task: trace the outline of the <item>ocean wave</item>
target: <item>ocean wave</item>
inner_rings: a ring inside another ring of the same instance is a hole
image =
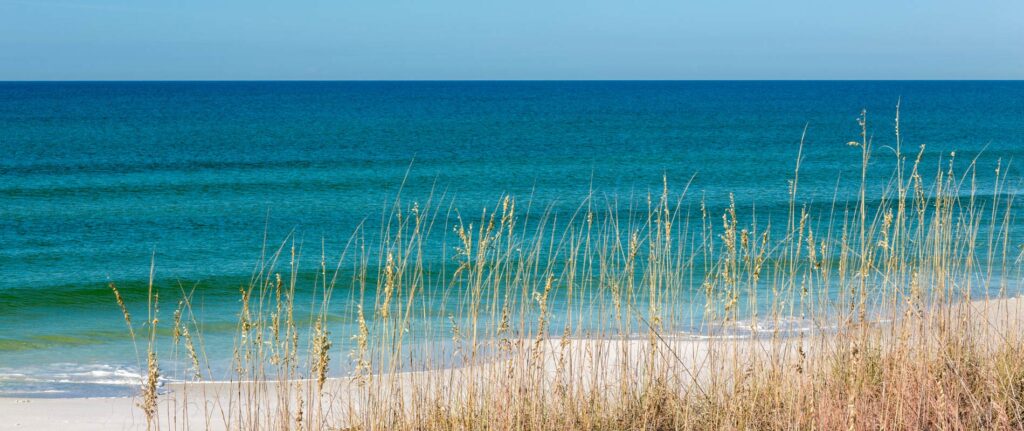
[[[0,368],[0,397],[107,397],[130,396],[146,381],[144,372],[129,366],[102,364],[55,363],[53,364],[16,368]],[[162,376],[158,381],[158,388],[163,389],[168,380]]]
[[[685,338],[698,339],[749,339],[767,335],[783,337],[791,337],[816,333],[829,332],[837,330],[838,326],[834,324],[827,324],[811,319],[799,317],[779,317],[781,318],[747,319],[723,323],[710,324],[704,327],[689,331],[682,331],[680,335]]]

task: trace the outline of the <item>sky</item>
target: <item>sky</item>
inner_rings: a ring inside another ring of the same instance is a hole
[[[433,0],[429,1],[375,0],[273,1],[251,0],[0,0],[0,80],[335,80],[732,79],[1024,79],[1024,0],[931,1],[723,0],[690,1],[570,0]]]

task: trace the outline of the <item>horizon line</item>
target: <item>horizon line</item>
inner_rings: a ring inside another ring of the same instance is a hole
[[[795,79],[752,78],[732,79],[721,79],[697,78],[695,79],[12,79],[0,79],[0,83],[104,83],[127,82],[150,83],[227,82],[363,82],[514,82],[1022,82],[1024,78],[928,78],[924,79],[902,78],[842,79],[831,78]]]

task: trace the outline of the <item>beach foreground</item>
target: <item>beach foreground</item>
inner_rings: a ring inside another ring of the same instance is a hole
[[[689,391],[709,390],[723,383],[711,380],[744,373],[765,376],[754,369],[775,369],[777,376],[796,375],[824,369],[851,341],[856,344],[856,335],[810,332],[802,336],[791,336],[783,340],[765,338],[703,340],[670,338],[609,340],[577,339],[519,340],[515,344],[527,347],[518,351],[531,354],[542,351],[542,386],[578,394],[619,390],[622,375],[635,375],[641,382],[646,369],[663,369]],[[384,402],[398,406],[415,406],[413,400],[472,393],[487,385],[507,387],[517,382],[493,380],[508,370],[521,370],[512,359],[467,367],[415,372],[401,372],[388,376],[326,379],[322,393],[305,407],[323,409],[319,418],[331,422],[332,427],[358,427],[359,410],[367,403]],[[274,417],[275,411],[254,411],[250,406],[277,408],[280,397],[299,397],[317,392],[315,380],[280,382],[240,383],[235,382],[173,383],[159,396],[158,409],[164,429],[258,429],[249,415]],[[933,314],[933,318],[921,332],[900,334],[895,328],[907,326],[891,322],[870,325],[869,330],[885,343],[878,346],[881,364],[890,356],[921,349],[943,356],[938,350],[949,346],[938,333],[956,326],[955,332],[984,358],[1002,348],[1021,349],[1019,334],[1024,326],[1024,298],[977,300],[966,306],[952,306]],[[5,414],[0,429],[51,430],[147,430],[147,420],[138,405],[143,402],[137,398],[0,398],[0,410]],[[575,381],[561,381],[559,369],[573,366]],[[1002,425],[1021,425],[1020,418],[1004,417]],[[894,386],[908,382],[882,381],[877,384]],[[638,423],[625,428],[648,428]],[[384,390],[366,390],[369,384]],[[664,409],[674,408],[666,398]],[[327,428],[323,422],[312,428]],[[573,389],[556,389],[567,384]],[[725,386],[742,384],[734,380]],[[529,359],[514,354],[519,361]],[[1024,379],[1011,384],[1024,385]],[[449,428],[464,428],[456,423]],[[951,366],[949,371],[963,371]]]

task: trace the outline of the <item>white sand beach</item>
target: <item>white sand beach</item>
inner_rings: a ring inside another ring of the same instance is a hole
[[[624,367],[637,372],[649,364],[638,363],[654,343],[663,361],[656,366],[672,367],[675,375],[688,376],[697,382],[714,367],[741,367],[745,361],[755,358],[766,359],[770,354],[784,362],[797,357],[797,345],[809,355],[830,348],[831,337],[812,337],[803,338],[791,337],[782,342],[767,340],[696,340],[692,339],[568,340],[548,339],[544,344],[545,370],[552,377],[559,366],[577,367],[577,381],[565,382],[574,385],[612,387],[617,383],[606,377],[619,375]],[[0,398],[0,430],[76,431],[81,430],[146,430],[145,419],[134,398]],[[238,418],[233,412],[243,411],[247,401],[238,400],[258,396],[262,407],[275,405],[275,399],[281,394],[276,383],[263,383],[257,391],[237,383],[209,382],[205,383],[171,383],[160,397],[159,408],[162,424],[174,429],[200,429],[223,430],[238,428]],[[430,394],[442,388],[465,388],[488,384],[487,378],[509,364],[503,361],[471,367],[418,372],[405,372],[382,378],[377,375],[370,383],[406,398]],[[981,334],[999,338],[1019,333],[1024,324],[1024,298],[974,301],[970,308],[951,310],[956,318],[966,317]],[[334,378],[325,383],[324,396],[319,405],[326,413],[324,417],[333,418],[341,424],[358,412],[345,410],[358,408],[361,399],[367,392],[359,383],[347,378]],[[292,394],[311,394],[315,392],[310,381],[289,382]]]

